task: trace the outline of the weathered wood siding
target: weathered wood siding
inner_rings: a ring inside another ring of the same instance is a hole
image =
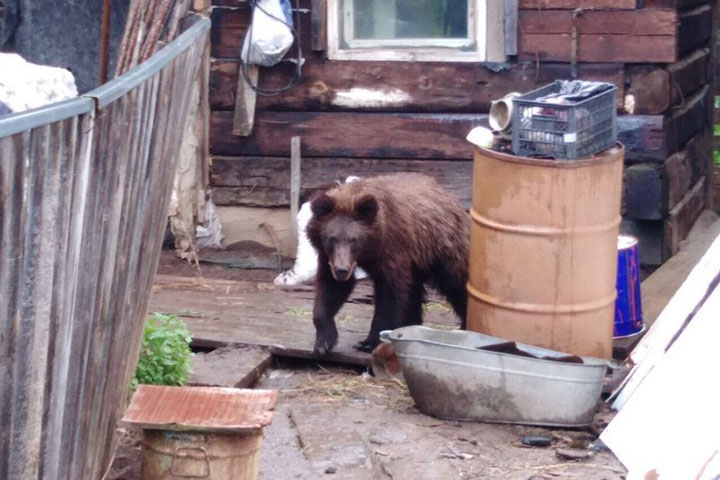
[[[239,49],[248,26],[249,8],[227,0],[213,1],[212,62],[210,77],[211,153],[217,157],[212,174],[216,202],[222,205],[288,206],[289,202],[288,162],[291,136],[301,136],[303,161],[302,189],[308,189],[350,174],[369,175],[399,170],[426,171],[442,181],[468,205],[471,180],[469,164],[473,150],[463,138],[473,126],[484,124],[491,101],[513,91],[527,91],[572,74],[574,55],[578,78],[613,82],[618,88],[619,135],[627,150],[623,213],[628,231],[640,232],[644,263],[658,264],[676,251],[697,209],[679,208],[698,196],[693,193],[706,174],[710,148],[708,111],[712,102],[710,40],[713,26],[712,3],[702,0],[645,0],[641,9],[635,0],[518,0],[517,56],[500,65],[416,62],[327,61],[322,40],[312,37],[311,14],[302,14],[302,46],[305,59],[300,84],[279,96],[257,98],[254,132],[249,138],[231,135],[238,79]],[[290,79],[295,65],[287,62],[260,72],[260,85],[265,88],[280,88]],[[301,8],[317,8],[325,2],[301,0]]]
[[[152,280],[158,263],[174,169],[192,84],[206,40],[210,22],[200,19],[180,37],[139,67],[82,97],[29,112],[0,118],[0,339],[0,479],[99,479],[109,464],[113,435],[128,392],[130,377],[136,365]]]

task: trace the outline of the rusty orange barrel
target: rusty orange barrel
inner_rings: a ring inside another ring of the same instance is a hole
[[[620,220],[624,146],[619,145],[587,159],[564,161],[518,157],[478,147],[474,155],[470,270],[468,286],[469,299],[467,321],[468,329],[511,340],[584,356],[611,359],[617,260],[617,238]]]

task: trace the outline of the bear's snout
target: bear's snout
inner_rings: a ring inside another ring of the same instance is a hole
[[[354,263],[348,266],[344,266],[336,265],[331,262],[330,265],[332,274],[335,280],[340,282],[344,282],[349,280],[353,274],[356,265]]]

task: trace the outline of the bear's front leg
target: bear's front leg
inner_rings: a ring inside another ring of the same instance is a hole
[[[380,342],[379,333],[384,330],[391,330],[400,326],[407,315],[410,289],[409,281],[405,281],[401,278],[397,278],[391,281],[381,278],[375,279],[374,292],[375,309],[370,330],[366,339],[356,344],[355,348],[360,351],[371,352]]]
[[[355,285],[355,280],[352,275],[346,282],[339,282],[332,277],[326,257],[324,261],[320,258],[316,280],[316,292],[313,313],[313,322],[316,329],[316,337],[314,347],[314,352],[319,355],[324,355],[336,345],[338,337],[337,329],[334,318],[351,293]]]

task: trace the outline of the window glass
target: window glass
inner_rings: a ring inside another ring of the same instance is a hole
[[[352,24],[352,39],[363,40],[413,39],[468,39],[468,0],[345,0],[345,25]]]

